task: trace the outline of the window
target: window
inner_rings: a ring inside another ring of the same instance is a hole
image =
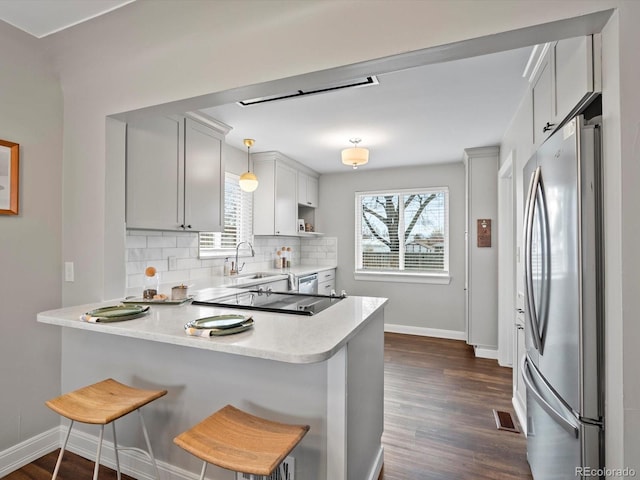
[[[225,175],[224,198],[224,228],[222,232],[201,232],[199,236],[199,243],[200,257],[215,256],[227,256],[235,252],[235,248],[238,243],[244,241],[250,241],[252,236],[252,194],[241,190],[239,186],[239,176],[226,171]]]
[[[448,187],[432,188],[394,191],[356,192],[356,278],[371,280],[393,280],[392,276],[432,277],[438,283],[448,283],[449,258],[448,219]]]

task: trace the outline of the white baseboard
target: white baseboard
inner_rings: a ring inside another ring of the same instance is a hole
[[[492,349],[482,348],[475,346],[474,345],[474,350],[476,358],[482,358],[498,360],[498,353],[497,349]]]
[[[517,417],[517,419],[522,429],[525,436],[527,435],[527,422],[525,409],[523,405],[521,405],[519,401],[518,402],[515,396],[512,399],[512,404]]]
[[[121,472],[139,480],[155,480],[156,476],[150,460],[143,455],[135,451],[119,450],[119,457]],[[99,437],[73,429],[66,449],[91,460],[95,460]],[[199,473],[191,472],[156,459],[161,479],[166,480],[195,480],[199,478]],[[109,441],[103,440],[100,463],[115,470],[116,466],[113,443]],[[64,426],[65,434],[68,427]],[[123,447],[127,445],[119,445]]]
[[[406,334],[447,339],[462,340],[466,340],[466,332],[449,330],[429,328],[391,324],[385,324],[384,329],[385,332]]]
[[[5,450],[0,453],[0,479],[29,463],[57,449],[62,445],[68,425],[55,427]],[[120,451],[119,456],[121,472],[140,480],[155,480],[155,474],[150,460],[135,451]],[[73,428],[66,450],[93,461],[95,457],[99,438]],[[199,478],[199,473],[191,472],[156,459],[161,479],[166,480],[195,480]],[[112,442],[103,440],[100,463],[115,470],[115,456]],[[367,480],[377,480],[382,469],[384,459],[383,448],[381,445]]]
[[[0,478],[1,478],[31,462],[59,448],[60,444],[60,427],[57,426],[53,428],[24,441],[1,452],[0,453]]]
[[[379,450],[367,480],[377,480],[383,467],[384,459],[384,450],[382,446],[380,446]]]

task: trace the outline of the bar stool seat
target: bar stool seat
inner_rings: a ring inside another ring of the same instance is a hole
[[[104,429],[104,425],[111,423],[113,427],[113,436],[118,480],[121,478],[118,454],[118,450],[135,450],[145,455],[152,461],[157,477],[159,477],[157,467],[140,408],[145,405],[165,395],[168,390],[145,390],[127,386],[110,378],[65,394],[45,402],[48,407],[59,414],[71,420],[69,427],[54,470],[52,480],[56,478],[62,459],[74,422],[101,425],[100,433],[93,478],[97,480]],[[136,448],[122,447],[117,446],[116,434],[114,421],[134,411],[138,411],[148,451]]]
[[[249,414],[230,405],[227,405],[188,430],[174,438],[174,443],[204,461],[200,479],[204,479],[206,467],[208,463],[233,471],[248,474],[270,476],[311,428],[307,425],[292,425],[272,421]]]

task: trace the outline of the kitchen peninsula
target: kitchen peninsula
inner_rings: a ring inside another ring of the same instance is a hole
[[[109,377],[143,388],[165,388],[170,392],[163,400],[145,407],[145,417],[163,479],[187,479],[200,469],[199,462],[173,445],[173,437],[228,403],[252,413],[277,421],[309,424],[312,429],[292,453],[295,460],[295,478],[299,480],[375,480],[382,466],[383,392],[383,331],[385,298],[355,297],[346,298],[316,315],[304,316],[191,305],[154,305],[145,317],[114,323],[89,323],[79,320],[82,314],[94,308],[117,303],[90,304],[39,313],[38,322],[64,327],[62,359],[62,391],[68,391]],[[233,335],[207,338],[187,336],[183,327],[188,321],[224,313],[252,314],[255,324],[250,330]],[[97,437],[95,429],[82,425],[70,441],[70,449],[93,459]],[[137,478],[151,478],[151,467],[141,456],[120,454],[126,472]],[[137,424],[131,421],[118,423],[118,443],[140,446]],[[231,473],[212,467],[211,478],[223,480],[236,479]],[[112,450],[107,450],[105,464],[114,459]]]

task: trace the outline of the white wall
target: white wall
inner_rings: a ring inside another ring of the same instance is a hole
[[[640,32],[637,27],[640,16],[640,2],[624,1],[619,10],[603,31],[603,123],[604,127],[605,249],[606,342],[607,422],[606,439],[609,466],[635,468],[636,472],[640,471],[640,377],[637,372],[640,356],[637,344],[640,337],[639,311],[640,259],[638,252],[638,239],[640,235],[640,219],[637,208],[640,203],[640,191],[637,186],[640,176],[640,99],[637,80],[640,76],[640,55],[637,48],[640,43]]]
[[[36,321],[36,312],[59,307],[61,299],[62,94],[57,79],[45,61],[40,47],[34,38],[0,21],[0,138],[20,144],[19,216],[0,216],[0,452],[58,424],[58,417],[45,407],[44,401],[60,393],[60,360],[61,340],[59,328],[39,325]]]
[[[512,155],[513,165],[513,187],[516,218],[515,222],[516,246],[520,248],[521,252],[516,264],[516,308],[524,309],[524,293],[523,248],[523,233],[524,189],[522,169],[535,151],[532,139],[533,119],[532,103],[529,90],[528,90],[502,139],[500,154],[500,165],[503,165],[509,155]]]
[[[465,216],[464,167],[462,162],[425,167],[370,170],[365,167],[355,170],[345,168],[345,173],[322,175],[320,181],[320,208],[316,215],[318,230],[339,239],[337,282],[340,289],[345,289],[349,294],[386,297],[391,299],[385,310],[385,324],[452,331],[463,333],[465,328],[464,309],[464,226]],[[396,189],[449,186],[450,230],[450,264],[451,284],[445,285],[364,281],[354,279],[355,257],[354,241],[355,229],[355,192],[385,189]]]

